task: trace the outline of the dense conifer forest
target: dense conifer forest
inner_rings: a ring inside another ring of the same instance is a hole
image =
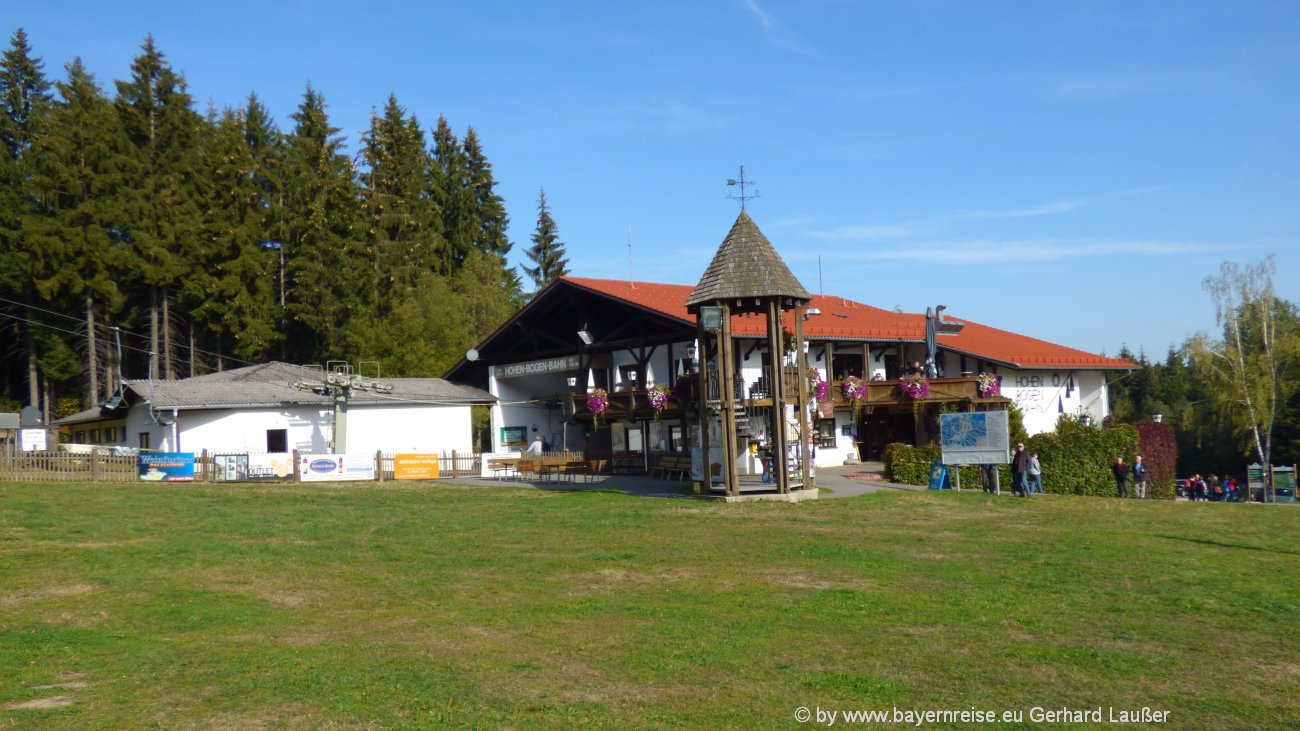
[[[119,378],[179,378],[272,359],[311,364],[335,359],[377,361],[383,375],[437,375],[522,304],[520,275],[508,264],[507,213],[482,141],[472,126],[458,130],[444,117],[425,125],[393,96],[379,101],[354,153],[330,119],[326,97],[310,85],[282,125],[253,93],[234,107],[198,111],[182,77],[150,36],[120,80],[98,80],[76,59],[59,74],[49,73],[20,28],[0,59],[0,177],[0,411],[35,403],[52,416],[66,415],[113,395]]]

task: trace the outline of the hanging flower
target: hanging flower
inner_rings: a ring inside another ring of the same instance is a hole
[[[609,405],[608,394],[604,389],[598,388],[592,391],[586,398],[586,405],[593,415],[593,423],[598,427],[600,417],[607,412]]]
[[[867,394],[867,384],[861,379],[855,376],[849,376],[842,381],[841,388],[842,394],[850,403],[854,419],[856,420]]]
[[[658,420],[662,412],[666,407],[671,393],[667,386],[657,384],[649,389],[647,396],[649,404],[654,411],[654,419]]]
[[[1000,391],[1002,376],[994,373],[982,372],[977,377],[977,388],[979,396],[987,398],[1000,395]]]
[[[921,374],[914,374],[900,379],[898,386],[901,391],[913,401],[924,399],[929,395],[929,384],[927,379]]]
[[[821,402],[827,400],[829,391],[829,385],[826,381],[822,379],[819,370],[813,369],[808,376],[809,381],[810,391],[815,401]]]

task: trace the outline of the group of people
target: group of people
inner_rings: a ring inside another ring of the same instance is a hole
[[[1032,453],[1028,451],[1023,443],[1018,443],[1012,455],[1010,466],[1013,488],[1013,495],[1027,497],[1034,492],[1043,493],[1041,466],[1037,453]]]
[[[1218,476],[1212,473],[1207,478],[1199,474],[1194,475],[1188,479],[1186,488],[1187,496],[1190,500],[1237,502],[1243,499],[1235,477],[1228,475],[1221,480]]]
[[[1145,499],[1149,496],[1147,492],[1149,477],[1149,472],[1146,464],[1143,460],[1142,455],[1136,455],[1132,467],[1126,464],[1123,457],[1117,457],[1116,462],[1112,467],[1112,472],[1116,481],[1117,491],[1117,497],[1124,498],[1130,497],[1127,487],[1127,482],[1131,472],[1134,482],[1133,497],[1140,499]]]

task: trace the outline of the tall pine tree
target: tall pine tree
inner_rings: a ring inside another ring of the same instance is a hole
[[[538,216],[536,228],[531,238],[533,245],[526,253],[530,260],[534,261],[535,267],[525,267],[525,270],[539,290],[556,279],[568,273],[567,260],[564,243],[559,240],[557,225],[552,217],[544,189],[539,191],[538,206]]]
[[[32,284],[32,273],[24,263],[24,246],[20,223],[24,215],[32,211],[33,199],[31,195],[26,159],[38,123],[50,103],[50,84],[44,75],[42,62],[33,56],[24,30],[20,28],[12,35],[10,47],[0,59],[0,287],[25,303],[25,308],[0,301],[0,311],[10,314],[16,337],[4,339],[13,344],[23,341],[27,364],[28,404],[40,404],[39,369],[39,353],[35,331],[37,294]]]
[[[395,298],[412,289],[425,272],[438,272],[443,240],[441,235],[442,221],[430,190],[433,163],[426,150],[418,121],[408,117],[391,94],[382,115],[373,115],[370,128],[362,138],[361,214],[371,275],[370,300],[380,313],[390,309]]]
[[[363,252],[353,245],[353,229],[357,219],[357,197],[352,164],[345,153],[339,130],[330,125],[323,97],[309,86],[298,109],[292,116],[296,126],[286,141],[285,188],[287,231],[282,243],[285,248],[287,289],[285,308],[288,317],[287,350],[303,362],[321,362],[342,356],[346,325],[359,307],[368,269]]]
[[[175,377],[170,301],[172,284],[185,276],[196,253],[201,225],[194,187],[199,136],[203,120],[193,110],[184,79],[171,69],[149,35],[131,66],[131,79],[117,82],[116,108],[137,165],[135,179],[128,182],[126,204],[132,223],[129,232],[135,255],[134,261],[147,294],[150,346],[153,354],[150,377]]]
[[[80,311],[84,317],[86,390],[90,403],[109,396],[116,388],[107,342],[100,338],[101,323],[114,319],[122,307],[123,294],[118,285],[126,273],[120,265],[127,245],[117,233],[123,229],[123,212],[116,206],[130,165],[117,117],[110,101],[78,58],[67,66],[67,81],[56,84],[61,99],[53,108],[30,150],[32,188],[40,209],[24,219],[29,254],[35,259],[34,282],[48,301],[64,312]]]

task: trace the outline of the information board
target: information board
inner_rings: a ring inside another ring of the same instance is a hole
[[[992,464],[1006,463],[1009,455],[1009,432],[1007,414],[1004,410],[984,412],[940,414],[940,422],[942,463],[949,465]]]

